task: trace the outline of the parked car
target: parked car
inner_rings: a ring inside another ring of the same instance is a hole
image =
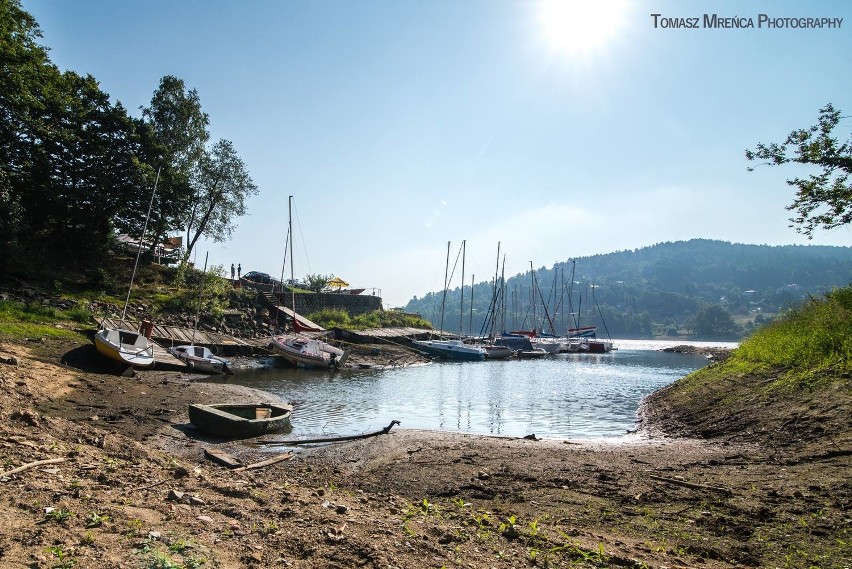
[[[279,285],[281,282],[275,279],[266,273],[255,271],[251,271],[242,275],[243,279],[256,283],[262,284],[266,284]]]

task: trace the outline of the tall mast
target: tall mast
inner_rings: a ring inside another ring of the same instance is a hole
[[[501,312],[500,327],[501,335],[503,330],[505,330],[505,323],[506,301],[505,297],[506,293],[505,288],[505,266],[506,256],[504,253],[501,275],[500,299],[501,303]]]
[[[499,271],[500,253],[501,246],[501,242],[498,241],[498,245],[496,261],[494,281],[492,296],[492,303],[494,312],[492,312],[491,317],[491,323],[489,331],[489,335],[493,335],[494,328],[496,325],[496,313],[497,307],[496,303],[497,299],[497,279]]]
[[[473,329],[472,325],[473,309],[473,299],[474,281],[475,275],[471,274],[471,292],[470,307],[469,326],[469,330],[471,334]]]
[[[448,272],[448,268],[450,252],[451,243],[452,242],[448,241],[448,246],[447,251],[445,271],[444,287],[441,308],[441,314],[440,333],[443,334],[444,315],[447,290],[448,282],[447,284]]]
[[[120,324],[123,324],[126,313],[133,284],[138,266],[145,235],[147,228],[153,203],[157,188],[158,182],[160,175],[160,169],[158,169],[154,187],[149,204],[148,210],[140,239],[139,245],[133,271],[127,293],[126,298],[122,312]]]
[[[462,264],[461,283],[460,316],[459,333],[460,337],[463,336],[463,314],[464,292],[464,272],[465,268],[466,246],[466,240],[463,240],[462,245]],[[472,308],[472,302],[471,305]]]
[[[194,346],[194,339],[196,332],[198,324],[200,313],[204,288],[204,284],[206,276],[206,271],[209,253],[209,250],[205,256],[204,268],[203,270],[199,295],[197,308],[194,325],[193,332],[190,344]]]
[[[534,262],[530,261],[531,271],[531,296],[532,318],[532,331],[535,332],[536,323],[535,300],[535,275],[533,267],[533,263]]]
[[[293,314],[293,331],[296,332],[296,319],[297,317],[295,303],[295,283],[293,257],[293,246],[292,207],[293,195],[288,197],[288,226],[289,248],[291,276],[290,288],[291,290],[291,307]]]

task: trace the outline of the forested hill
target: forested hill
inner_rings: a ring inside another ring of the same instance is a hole
[[[581,324],[599,325],[599,335],[606,335],[603,323],[613,337],[687,336],[695,338],[736,339],[800,299],[852,283],[852,248],[823,246],[777,246],[734,244],[716,240],[696,239],[684,242],[663,243],[639,249],[597,255],[556,263],[553,267],[536,269],[538,287],[535,328],[549,331],[548,315],[557,333],[564,333],[573,313],[580,314]],[[531,304],[531,275],[527,273],[507,278],[505,328],[528,328],[533,326]],[[465,291],[464,332],[480,333],[492,296],[492,283],[480,283],[474,287],[474,313],[470,316],[470,286]],[[442,290],[408,302],[404,310],[421,314],[439,326]],[[460,290],[456,287],[447,294],[444,322],[447,330],[458,331]],[[574,287],[570,287],[572,268]]]

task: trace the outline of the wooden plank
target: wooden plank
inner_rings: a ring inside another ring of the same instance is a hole
[[[291,459],[294,455],[291,453],[285,453],[275,457],[259,462],[240,467],[233,470],[233,472],[240,472],[248,470],[257,469],[286,460]]]
[[[236,468],[242,466],[242,462],[222,450],[216,449],[205,448],[204,453],[207,458],[215,462],[230,468]]]

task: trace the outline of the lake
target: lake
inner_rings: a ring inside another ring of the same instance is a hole
[[[401,420],[401,428],[448,430],[476,434],[520,436],[531,434],[552,438],[594,438],[618,436],[634,428],[637,410],[642,397],[709,363],[704,356],[668,353],[658,350],[684,342],[615,340],[616,351],[606,354],[562,354],[542,359],[439,363],[392,370],[346,370],[335,372],[293,369],[280,367],[257,369],[231,376],[231,382],[270,392],[294,403],[292,438],[305,438],[354,434],[381,429],[395,419]],[[736,347],[733,343],[691,342],[692,345]]]

